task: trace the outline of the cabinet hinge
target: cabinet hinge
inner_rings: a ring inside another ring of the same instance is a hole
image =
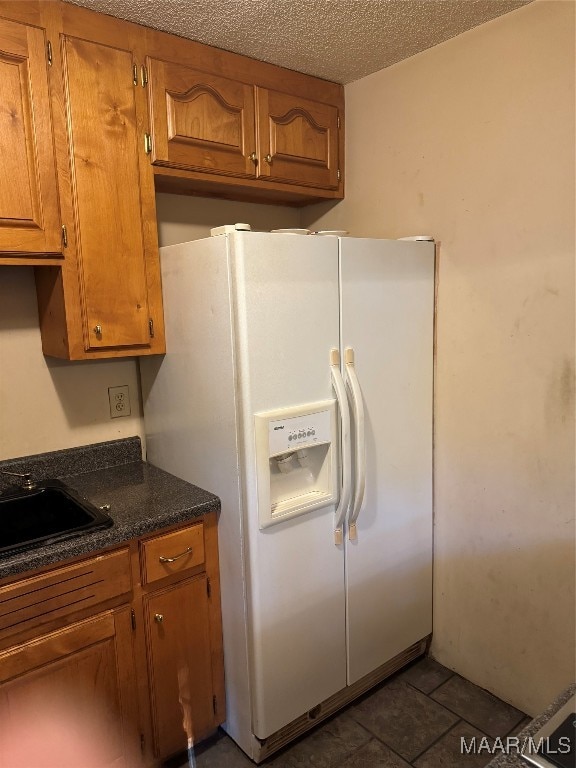
[[[341,125],[340,118],[338,115],[337,120],[337,128],[340,129]]]
[[[144,755],[145,751],[145,740],[144,735],[142,732],[140,735],[140,746],[142,755]]]
[[[145,153],[149,155],[152,151],[152,141],[151,136],[149,133],[145,133],[144,135],[144,139]]]
[[[211,583],[209,578],[207,578],[206,589],[207,587],[207,594],[208,598],[211,598]]]
[[[47,41],[47,57],[48,63],[51,67],[53,60],[52,45],[50,41]]]
[[[61,229],[62,235],[62,244],[64,248],[68,248],[68,241],[67,230],[66,225],[62,225]]]
[[[339,182],[341,178],[341,174],[340,169],[337,169],[337,179]]]
[[[141,65],[140,71],[141,73],[141,83],[142,87],[146,87],[148,83],[148,76],[147,69],[145,65]]]
[[[216,714],[217,710],[217,699],[215,695],[212,697],[213,713]]]
[[[154,322],[152,318],[149,318],[149,334],[151,338],[154,338],[155,333],[154,328]]]
[[[133,609],[131,609],[131,622],[132,630],[135,631],[136,629],[136,617],[135,610]]]

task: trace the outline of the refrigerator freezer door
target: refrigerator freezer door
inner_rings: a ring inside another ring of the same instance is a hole
[[[247,596],[250,615],[250,664],[253,733],[262,740],[346,686],[343,549],[334,545],[333,530],[334,504],[263,529],[259,526],[254,414],[333,398],[330,374],[330,349],[339,346],[338,251],[337,239],[298,237],[289,234],[239,233],[230,236],[235,306],[235,348],[241,421],[244,520],[248,549]]]
[[[348,347],[354,350],[354,364],[363,400],[366,457],[365,493],[356,524],[357,539],[346,538],[348,685],[356,681],[431,632],[432,500],[432,409],[434,273],[434,247],[433,243],[340,239],[340,259],[342,316],[342,354]]]

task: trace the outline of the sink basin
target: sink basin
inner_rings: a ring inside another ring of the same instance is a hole
[[[0,495],[0,556],[4,556],[112,526],[114,521],[101,510],[77,494],[74,490],[57,480],[42,481],[32,490],[19,489],[6,491]]]

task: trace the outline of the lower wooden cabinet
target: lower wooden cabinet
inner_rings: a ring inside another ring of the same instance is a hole
[[[159,755],[169,755],[185,749],[208,735],[214,728],[215,705],[212,682],[211,648],[209,626],[207,578],[203,575],[197,578],[155,593],[145,598],[145,615],[148,644],[149,669],[155,744]]]
[[[0,586],[0,768],[27,768],[38,765],[68,768],[150,768],[211,734],[224,719],[224,688],[217,543],[216,513],[210,513],[194,523],[133,541],[114,551],[98,554],[24,578],[8,580]]]
[[[139,635],[140,644],[144,638],[149,692],[153,754],[156,759],[163,758],[186,749],[211,734],[224,719],[224,688],[222,638],[219,587],[216,517],[212,514],[199,521],[170,533],[156,535],[140,542],[140,563],[142,587],[142,614],[146,636]]]
[[[35,765],[56,766],[94,766],[116,768],[135,766],[139,750],[139,734],[136,701],[131,689],[134,673],[130,609],[125,608],[83,621],[0,653],[0,767],[15,768]]]

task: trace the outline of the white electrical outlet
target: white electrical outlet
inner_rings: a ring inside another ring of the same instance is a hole
[[[125,416],[129,416],[131,413],[129,390],[128,384],[122,386],[112,387],[108,388],[110,411],[111,418],[115,418]]]

